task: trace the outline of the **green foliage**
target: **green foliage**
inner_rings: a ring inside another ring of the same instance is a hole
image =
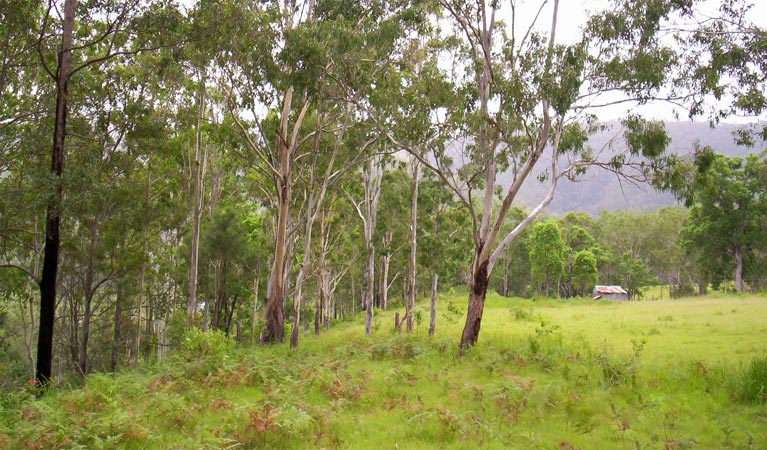
[[[561,233],[561,229],[558,223],[552,220],[536,223],[532,228],[529,240],[531,269],[534,277],[544,286],[547,295],[548,295],[551,282],[557,281],[558,277],[564,272],[565,258],[565,245]]]
[[[394,336],[386,341],[374,344],[371,348],[371,358],[375,360],[379,360],[387,358],[401,359],[407,361],[415,361],[423,351],[420,347],[417,339],[411,334],[406,335]]]
[[[216,330],[204,332],[197,328],[193,328],[185,335],[182,348],[178,351],[177,356],[180,360],[185,362],[187,374],[192,377],[202,377],[217,369],[221,368],[231,357],[231,353],[234,347],[232,340],[222,331]]]
[[[745,158],[730,158],[720,154],[711,154],[711,158],[698,163],[698,171],[690,183],[690,187],[686,194],[695,204],[686,223],[680,234],[684,250],[698,263],[702,278],[709,280],[716,286],[733,277],[752,278],[756,284],[764,275],[761,262],[762,248],[758,236],[762,235],[767,204],[759,193],[767,186],[766,167],[764,160],[755,154]],[[738,257],[743,262],[737,266]]]
[[[767,357],[758,357],[751,360],[746,368],[735,380],[734,384],[735,396],[740,402],[759,404],[767,403]]]
[[[589,250],[582,250],[575,254],[571,275],[574,286],[577,292],[582,296],[586,295],[590,288],[596,285],[598,280],[598,276],[597,261],[595,255]]]
[[[647,121],[637,116],[631,116],[623,120],[623,124],[627,129],[624,135],[628,145],[629,150],[634,154],[639,154],[649,157],[658,157],[664,153],[668,144],[670,139],[665,130],[665,124],[661,121]]]

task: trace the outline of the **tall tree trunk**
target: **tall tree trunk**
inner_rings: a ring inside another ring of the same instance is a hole
[[[148,245],[148,231],[145,227],[143,231],[142,244],[142,255],[140,277],[138,291],[137,318],[137,323],[135,339],[135,357],[134,366],[138,367],[140,360],[141,336],[142,329],[141,325],[142,319],[142,311],[145,292],[146,272],[147,260],[149,256]],[[144,205],[145,211],[149,211],[151,196],[151,187],[152,183],[151,168],[151,163],[154,153],[147,163],[147,180],[145,188],[145,192]]]
[[[405,305],[406,309],[406,330],[409,334],[414,328],[414,311],[417,283],[417,217],[418,195],[420,178],[419,173],[419,163],[416,158],[412,158],[411,165],[412,187],[410,229],[410,250],[409,255],[408,294]]]
[[[284,297],[285,273],[287,246],[287,230],[289,219],[289,186],[281,185],[278,194],[279,198],[278,217],[275,250],[270,281],[270,290],[264,310],[266,323],[266,328],[262,337],[262,343],[271,343],[282,342],[284,335]]]
[[[735,278],[735,290],[738,292],[744,292],[743,267],[743,248],[739,246],[734,249],[735,269],[734,280]]]
[[[286,260],[288,251],[287,233],[290,222],[290,212],[291,190],[290,182],[291,166],[291,148],[288,141],[288,122],[292,99],[293,88],[292,87],[285,93],[279,133],[277,144],[279,164],[278,169],[280,174],[274,174],[274,178],[277,197],[277,223],[274,255],[267,302],[264,309],[266,324],[266,328],[262,337],[262,343],[271,343],[282,342],[284,338],[284,309]]]
[[[479,253],[476,257],[472,272],[467,317],[460,344],[460,349],[462,353],[470,346],[476,344],[480,329],[489,279],[488,266],[488,261],[478,262]]]
[[[314,332],[317,336],[320,334],[322,317],[323,317],[322,302],[322,295],[321,278],[320,273],[321,269],[319,269],[318,272],[317,290],[315,302],[314,328]]]
[[[311,191],[307,202],[305,220],[303,259],[296,281],[296,292],[294,300],[294,320],[291,337],[291,347],[296,348],[298,344],[300,317],[304,281],[310,262],[312,237],[314,224],[318,217],[325,197],[332,173],[335,160],[345,129],[349,122],[348,115],[345,126],[337,136],[336,143],[317,192],[314,186],[317,180],[318,164],[317,156],[321,153],[321,140],[323,120],[324,115],[320,111],[317,123],[317,128],[313,145],[313,159],[309,187]],[[316,332],[319,332],[318,324],[319,320],[317,318]],[[324,249],[320,249],[321,254]]]
[[[436,308],[437,304],[438,282],[438,273],[434,271],[432,275],[431,286],[431,297],[430,314],[430,318],[429,335],[434,335],[436,328]]]
[[[35,342],[35,331],[38,327],[35,315],[35,304],[34,300],[35,294],[35,285],[30,283],[27,292],[27,300],[19,304],[23,328],[23,335],[27,361],[30,372],[30,379],[35,379],[35,356],[34,352]],[[32,274],[34,280],[38,279],[40,267],[40,253],[37,239],[32,239],[32,252],[34,256]],[[38,227],[36,220],[34,226],[35,235],[37,235]],[[27,314],[29,318],[29,323],[25,322]]]
[[[119,354],[122,335],[122,320],[123,298],[124,294],[122,286],[118,282],[115,303],[114,327],[110,363],[110,369],[113,373],[117,371],[119,363]]]
[[[383,176],[383,167],[380,157],[369,158],[368,165],[363,173],[363,178],[365,191],[361,209],[355,202],[354,206],[363,223],[366,257],[363,284],[362,304],[366,312],[365,330],[368,336],[372,334],[374,314],[375,278],[375,253],[374,235],[378,204]]]
[[[502,286],[502,294],[504,297],[508,297],[509,289],[509,281],[510,275],[509,264],[506,262],[504,265],[504,270]]]
[[[365,327],[366,335],[370,336],[372,334],[372,330],[374,317],[374,290],[375,268],[375,249],[371,240],[366,247],[367,254],[365,276],[365,291],[363,296],[366,315]]]
[[[381,306],[385,311],[388,307],[389,278],[389,274],[391,258],[391,254],[385,254],[381,259],[381,269],[382,273],[380,286],[381,296]]]
[[[253,307],[252,321],[251,328],[251,335],[254,344],[256,341],[256,336],[259,298],[258,297],[259,291],[260,277],[257,276],[254,280],[253,285],[253,292],[254,296]]]
[[[226,287],[226,274],[228,270],[228,262],[218,258],[214,263],[214,305],[213,318],[211,324],[211,329],[216,330],[223,328],[225,321],[227,306],[226,306],[228,295]]]
[[[233,316],[236,307],[238,295],[234,295],[231,300],[232,301],[227,300],[228,306],[226,310],[226,314],[224,326],[224,330],[227,335],[231,334],[230,333]],[[237,337],[237,342],[239,342],[239,324],[238,326]]]
[[[84,284],[84,311],[82,321],[82,326],[81,339],[79,345],[77,368],[81,376],[85,376],[88,372],[88,346],[90,335],[90,324],[92,316],[92,303],[95,292],[94,286],[95,268],[95,254],[98,237],[98,224],[94,216],[94,220],[91,226],[90,245],[88,264]]]
[[[134,365],[138,367],[140,360],[141,338],[142,330],[142,311],[145,286],[146,268],[146,261],[142,261],[142,264],[140,276],[138,297],[137,314],[137,320],[135,342],[135,358]],[[145,234],[143,243],[144,257],[146,258],[147,254],[148,240]]]
[[[314,219],[315,219],[314,208],[320,206],[315,204],[314,196],[312,195],[309,200],[306,213],[305,222],[304,250],[303,259],[296,280],[296,291],[293,304],[293,315],[294,319],[291,332],[291,340],[290,344],[291,348],[298,348],[299,333],[301,306],[303,291],[304,278],[310,262],[311,248],[311,237]]]
[[[289,244],[288,239],[288,229],[291,223],[290,211],[292,184],[291,178],[293,167],[293,154],[298,144],[298,135],[310,103],[306,98],[302,99],[303,105],[295,120],[291,131],[288,126],[292,108],[293,87],[289,87],[284,94],[277,140],[275,146],[277,150],[277,164],[272,175],[276,191],[277,217],[277,225],[273,263],[267,295],[267,300],[264,310],[266,325],[262,338],[262,343],[271,343],[282,342],[284,338],[284,302],[287,290],[288,256]]]
[[[356,315],[356,296],[355,279],[354,275],[352,272],[351,281],[351,310],[352,315]]]
[[[187,315],[191,319],[193,319],[197,309],[197,291],[198,277],[199,247],[202,207],[203,161],[202,138],[202,123],[204,119],[205,89],[205,77],[202,76],[198,106],[197,128],[196,132],[193,189],[193,197],[192,216],[193,226],[188,287]]]
[[[65,0],[62,26],[62,42],[58,58],[56,77],[56,105],[52,153],[51,172],[54,187],[47,204],[44,257],[41,277],[39,285],[41,298],[39,320],[39,330],[37,351],[36,380],[41,386],[47,386],[51,376],[56,299],[56,290],[59,259],[61,210],[63,195],[62,180],[66,131],[67,105],[69,94],[69,83],[71,75],[71,54],[75,16],[77,7],[77,0]]]

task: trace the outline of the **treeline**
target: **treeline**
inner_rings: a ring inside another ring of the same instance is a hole
[[[568,213],[560,219],[550,219],[537,223],[524,233],[524,237],[506,249],[494,285],[497,291],[505,295],[533,296],[554,294],[565,297],[589,295],[594,284],[616,284],[627,290],[630,298],[641,299],[645,287],[657,285],[667,288],[666,295],[673,297],[707,294],[708,289],[757,292],[767,289],[767,240],[763,239],[767,231],[767,165],[763,155],[753,154],[746,157],[729,157],[707,149],[701,156],[705,161],[706,171],[692,174],[682,196],[690,207],[662,208],[655,212],[621,211],[603,211],[596,219],[584,213]]]
[[[534,224],[522,239],[505,252],[493,286],[501,295],[526,297],[543,296],[571,297],[576,296],[590,297],[595,284],[622,286],[633,300],[642,299],[645,288],[657,285],[664,286],[666,296],[676,297],[694,294],[698,281],[696,268],[687,254],[680,234],[688,222],[689,210],[681,207],[668,207],[653,212],[627,211],[605,211],[595,218],[585,213],[570,212],[558,219],[552,218]]]
[[[494,286],[503,295],[533,296],[554,294],[566,297],[588,294],[595,284],[616,284],[627,290],[630,298],[642,298],[644,287],[655,285],[668,288],[667,295],[677,297],[697,294],[705,295],[708,289],[758,292],[767,289],[767,206],[767,164],[763,153],[754,153],[744,157],[729,157],[707,148],[700,150],[697,163],[683,166],[687,182],[676,192],[688,207],[662,208],[655,212],[621,211],[603,211],[596,219],[585,213],[568,213],[560,219],[551,219],[537,223],[523,233],[522,237],[505,250]],[[517,211],[516,217],[525,217],[524,212]]]

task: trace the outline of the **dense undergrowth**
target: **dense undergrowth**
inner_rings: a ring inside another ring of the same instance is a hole
[[[366,338],[358,325],[345,324],[319,338],[305,338],[298,350],[292,351],[283,346],[236,349],[225,336],[192,331],[171,362],[116,374],[92,374],[83,388],[54,390],[37,400],[29,390],[3,394],[0,415],[0,448],[171,448],[349,448],[688,449],[767,449],[767,359],[761,352],[743,360],[712,361],[692,355],[663,363],[645,361],[649,345],[658,345],[657,335],[648,332],[631,340],[628,350],[614,349],[604,340],[568,334],[566,322],[552,320],[558,307],[511,306],[495,301],[487,310],[490,333],[464,356],[457,354],[455,328],[448,313],[442,319],[448,330],[431,338],[423,332],[399,336],[379,327],[374,338]],[[569,305],[577,313],[588,314],[605,305]],[[493,331],[492,320],[499,320],[508,333]],[[382,314],[378,323],[386,323],[388,315]]]

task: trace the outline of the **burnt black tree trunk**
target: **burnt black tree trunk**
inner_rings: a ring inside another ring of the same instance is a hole
[[[47,385],[51,377],[55,312],[56,304],[56,288],[59,260],[61,209],[63,194],[61,182],[62,178],[64,157],[64,148],[66,133],[67,105],[68,98],[74,23],[77,4],[77,0],[65,0],[62,27],[62,41],[57,63],[56,80],[56,103],[51,172],[53,180],[53,191],[48,198],[46,220],[46,232],[42,274],[39,285],[41,298],[36,370],[36,381],[42,386]]]

